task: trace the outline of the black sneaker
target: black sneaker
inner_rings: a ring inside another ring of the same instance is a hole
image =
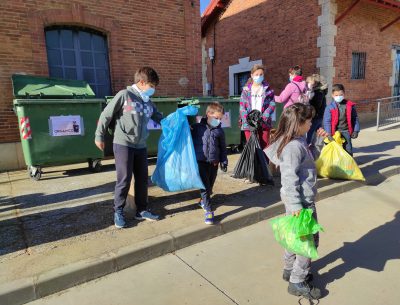
[[[319,289],[304,281],[305,282],[297,283],[293,283],[289,282],[288,291],[288,293],[297,296],[303,296],[303,297],[308,299],[317,300],[321,298],[321,293],[320,289]]]
[[[282,277],[284,281],[289,282],[291,273],[291,270],[284,269],[283,272],[283,273]],[[308,275],[307,273],[307,277],[306,275],[305,281],[309,283],[310,282],[313,280],[313,276],[310,272]]]

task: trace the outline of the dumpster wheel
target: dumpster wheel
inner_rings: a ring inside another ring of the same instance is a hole
[[[39,181],[41,179],[42,173],[41,168],[39,167],[32,166],[28,166],[28,174],[30,178],[36,181]]]
[[[89,167],[90,170],[96,173],[100,172],[102,168],[101,159],[96,159],[94,160],[90,160],[88,161]]]

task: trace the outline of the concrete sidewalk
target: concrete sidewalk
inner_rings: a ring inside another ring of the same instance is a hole
[[[283,263],[282,259],[283,249],[275,240],[269,223],[265,220],[258,223],[155,259],[35,301],[28,305],[75,305],[79,299],[79,305],[117,305],[121,304],[142,305],[188,304],[193,305],[211,304],[216,305],[278,305],[317,304],[317,300],[311,303],[304,299],[299,302],[299,298],[287,293],[288,283],[282,280]],[[398,271],[400,267],[400,235],[394,233],[400,231],[400,203],[396,189],[400,183],[400,174],[388,179],[377,187],[369,186],[323,200],[317,208],[319,221],[325,230],[320,235],[319,258],[313,261],[311,268],[314,277],[313,284],[323,290],[319,305],[398,305],[400,297],[398,286]]]
[[[112,195],[115,178],[113,162],[107,160],[104,172],[97,174],[88,173],[85,165],[45,168],[42,180],[38,182],[29,180],[25,171],[0,173],[0,304],[21,304],[156,257],[234,230],[273,216],[283,211],[279,196],[279,183],[274,187],[261,187],[257,185],[249,185],[230,177],[239,155],[231,155],[228,174],[219,173],[214,191],[213,201],[216,205],[217,224],[213,226],[203,225],[203,211],[197,207],[199,195],[197,191],[178,193],[166,193],[156,187],[149,187],[149,197],[153,211],[162,215],[164,219],[155,223],[133,221],[132,212],[128,213],[130,228],[123,230],[114,229],[112,219]],[[400,172],[400,127],[377,132],[373,129],[365,129],[354,142],[356,159],[367,179],[367,184],[378,185],[388,177]],[[323,179],[319,181],[319,199],[331,197],[366,184],[360,182]],[[155,169],[153,164],[149,169],[150,173]]]

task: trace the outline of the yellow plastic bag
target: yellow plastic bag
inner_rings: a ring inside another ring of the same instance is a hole
[[[323,177],[337,179],[354,180],[358,180],[365,181],[365,178],[362,173],[360,169],[355,161],[352,156],[347,153],[342,146],[345,140],[341,138],[341,135],[339,131],[337,131],[333,137],[335,141],[331,141],[326,145],[324,146],[319,157],[316,161],[316,165],[318,176]]]

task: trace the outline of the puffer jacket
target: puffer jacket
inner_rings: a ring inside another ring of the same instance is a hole
[[[207,118],[202,118],[200,122],[192,125],[191,128],[191,132],[197,160],[198,161],[213,163],[223,163],[228,165],[227,152],[226,146],[225,135],[220,123],[220,125],[216,127],[210,127],[207,123]]]

